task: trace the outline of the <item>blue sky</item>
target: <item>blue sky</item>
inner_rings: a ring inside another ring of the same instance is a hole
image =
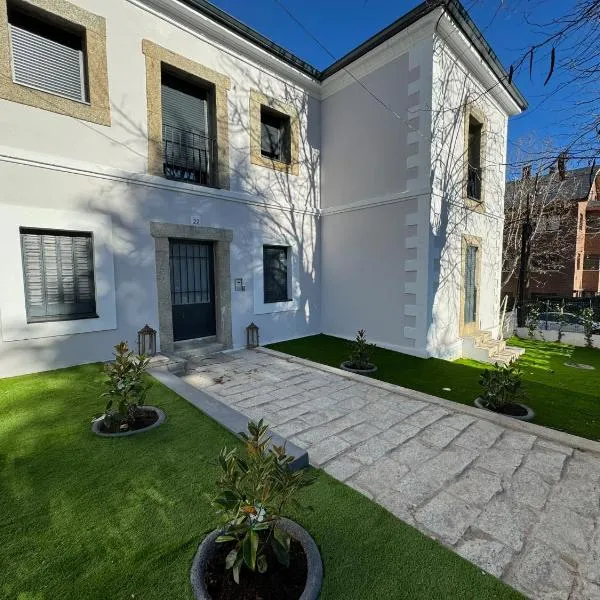
[[[314,35],[334,57],[338,58],[418,4],[419,0],[400,1],[380,0],[211,0],[218,6],[318,68],[324,68],[334,60],[290,18],[277,2],[282,2]],[[561,14],[574,4],[574,0],[464,0],[464,5],[506,68],[520,58],[529,47],[541,38],[537,25]],[[533,135],[538,141],[551,137],[558,148],[566,142],[573,129],[573,124],[565,125],[564,120],[565,105],[574,92],[569,89],[547,97],[563,80],[560,72],[555,73],[550,84],[544,89],[543,84],[548,68],[548,56],[541,55],[536,59],[533,81],[529,80],[528,66],[515,76],[515,81],[527,99],[530,107],[524,114],[511,120],[509,131],[509,155],[514,155],[518,145]]]

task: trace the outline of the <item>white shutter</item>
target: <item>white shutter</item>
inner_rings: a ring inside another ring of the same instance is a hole
[[[10,28],[13,68],[13,77],[15,82],[67,97],[79,101],[86,101],[83,51],[61,43],[15,25],[11,23]]]

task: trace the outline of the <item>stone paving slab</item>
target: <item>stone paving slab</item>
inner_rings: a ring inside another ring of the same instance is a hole
[[[398,517],[441,542],[472,562],[535,600],[600,600],[600,455],[597,444],[536,426],[522,423],[381,382],[371,380],[268,351],[235,351],[199,364],[182,379],[252,419],[264,418],[276,433],[308,451],[310,462],[377,502]]]

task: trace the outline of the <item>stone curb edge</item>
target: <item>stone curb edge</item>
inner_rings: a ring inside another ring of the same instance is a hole
[[[176,375],[162,369],[149,369],[148,373],[158,381],[237,436],[243,431],[247,431],[248,417],[239,412],[207,393],[189,384]],[[285,444],[287,454],[294,458],[289,468],[293,471],[309,466],[308,452],[270,430],[269,433],[272,439],[272,444],[281,446]]]
[[[331,366],[325,365],[267,348],[259,347],[254,350],[269,355],[343,377],[359,383],[366,383],[383,390],[421,400],[428,403],[437,405],[455,412],[461,412],[482,419],[486,420],[506,428],[535,435],[550,441],[584,451],[600,454],[600,443],[577,436],[548,428],[540,425],[516,420],[506,416],[479,409],[400,386],[354,374]]]

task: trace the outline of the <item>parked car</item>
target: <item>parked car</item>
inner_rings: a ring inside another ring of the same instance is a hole
[[[563,313],[563,331],[578,333],[584,333],[584,326],[582,317],[572,313]],[[539,319],[539,328],[543,330],[558,330],[560,322],[560,313],[556,312],[545,312],[540,314]],[[600,333],[600,322],[594,322],[593,327],[593,333],[596,334]]]

